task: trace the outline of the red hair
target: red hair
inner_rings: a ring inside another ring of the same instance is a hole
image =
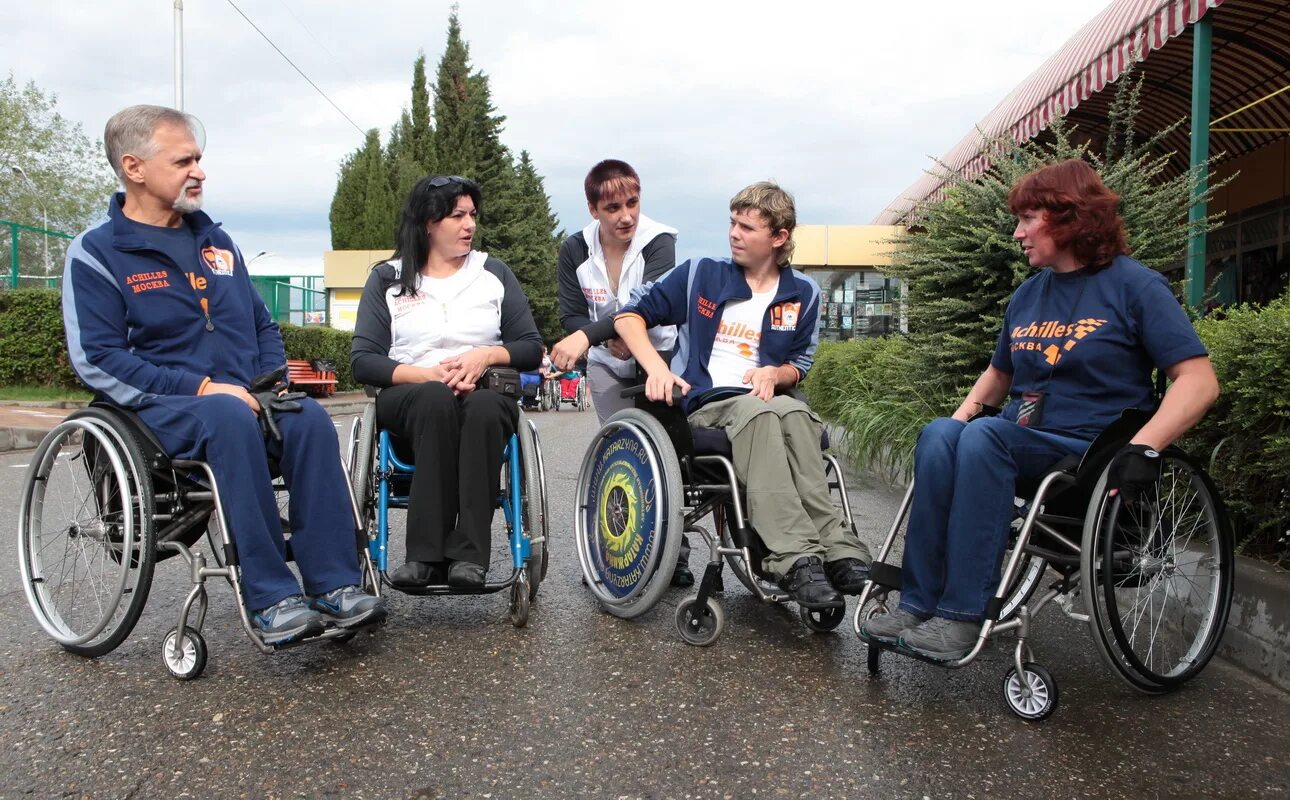
[[[1096,267],[1106,266],[1115,256],[1129,253],[1123,221],[1118,212],[1119,196],[1105,185],[1096,171],[1084,161],[1071,159],[1037,169],[1022,177],[1010,191],[1008,197],[1009,208],[1015,215],[1025,211],[1041,210],[1046,212],[1045,227],[1059,249],[1069,249],[1082,265]]]
[[[585,193],[589,204],[593,207],[598,206],[602,199],[639,194],[641,189],[639,176],[633,168],[623,160],[607,159],[596,164],[588,173],[584,182]]]

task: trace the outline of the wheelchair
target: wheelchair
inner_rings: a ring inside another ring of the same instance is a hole
[[[184,558],[192,586],[180,608],[176,625],[164,637],[161,655],[170,674],[181,681],[198,677],[207,665],[208,647],[201,633],[208,606],[206,583],[209,578],[225,578],[234,590],[242,626],[254,644],[264,653],[322,639],[349,640],[360,631],[331,626],[317,637],[274,645],[266,644],[253,626],[243,597],[237,549],[229,534],[220,492],[208,463],[170,458],[145,424],[133,412],[98,401],[74,413],[47,434],[34,452],[21,499],[19,548],[22,583],[30,607],[43,630],[67,651],[89,657],[103,656],[124,642],[137,623],[149,595],[156,562],[178,555]],[[377,589],[364,543],[356,539],[360,568],[370,591]],[[212,543],[214,567],[195,546],[204,536]],[[278,478],[274,489],[282,493],[288,489]]]
[[[372,564],[377,583],[412,596],[486,594],[510,590],[509,618],[517,629],[527,626],[532,605],[549,567],[548,530],[548,504],[543,459],[537,428],[521,409],[517,429],[504,447],[501,488],[497,502],[502,511],[512,568],[505,579],[472,589],[433,584],[418,588],[392,584],[388,577],[389,558],[390,510],[408,508],[412,475],[416,468],[404,442],[376,425],[376,388],[366,387],[370,400],[351,426],[347,459],[366,552]]]
[[[583,579],[603,610],[619,618],[635,618],[649,611],[670,587],[670,578],[680,550],[682,534],[694,534],[708,545],[709,559],[696,593],[679,603],[675,616],[676,631],[688,645],[709,646],[721,636],[726,615],[715,593],[724,591],[723,565],[728,565],[739,582],[763,603],[784,604],[791,599],[761,567],[769,552],[745,517],[743,493],[737,482],[729,441],[723,430],[690,426],[677,395],[673,406],[645,400],[643,385],[624,390],[623,397],[636,397],[636,407],[615,413],[602,427],[584,455],[576,486],[575,534]],[[827,433],[821,442],[826,474],[846,523],[855,530],[841,467],[828,448]],[[800,619],[814,632],[829,632],[845,620],[846,608],[815,610],[799,608]],[[712,514],[711,532],[698,524]]]
[[[1038,480],[1018,482],[1015,517],[998,587],[988,604],[974,648],[959,661],[940,661],[865,637],[860,626],[876,614],[887,613],[888,594],[901,588],[901,568],[887,561],[912,505],[912,481],[871,570],[871,581],[862,592],[852,628],[868,645],[868,672],[876,675],[883,649],[952,669],[968,666],[993,636],[1016,631],[1012,662],[1000,684],[1005,703],[1012,712],[1025,720],[1042,720],[1054,712],[1060,695],[1050,671],[1036,663],[1028,642],[1033,618],[1052,601],[1069,617],[1087,625],[1098,652],[1112,673],[1132,688],[1149,695],[1170,692],[1198,674],[1215,654],[1227,621],[1233,588],[1233,534],[1229,517],[1213,483],[1198,461],[1176,446],[1163,451],[1161,480],[1131,503],[1106,489],[1112,458],[1150,418],[1148,412],[1129,410],[1096,438],[1082,458],[1065,458]]]
[[[572,371],[561,374],[555,382],[553,409],[559,411],[561,405],[572,405],[578,411],[584,411],[590,408],[589,386],[584,372]]]

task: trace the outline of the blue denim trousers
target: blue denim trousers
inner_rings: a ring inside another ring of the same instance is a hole
[[[964,423],[947,417],[934,420],[921,431],[915,450],[914,490],[904,550],[900,608],[921,616],[936,616],[956,620],[977,621],[983,618],[987,602],[998,588],[1001,564],[1014,507],[1016,481],[1041,476],[1066,455],[1082,455],[1091,443],[1080,439],[1026,428],[997,416]]]

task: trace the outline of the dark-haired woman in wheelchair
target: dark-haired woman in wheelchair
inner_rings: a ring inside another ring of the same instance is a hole
[[[952,416],[931,421],[921,432],[915,449],[914,488],[903,559],[899,610],[873,617],[860,628],[863,637],[896,645],[928,658],[948,661],[963,658],[976,642],[987,603],[997,589],[1017,481],[1041,476],[1066,456],[1082,456],[1094,438],[1129,408],[1150,410],[1154,404],[1152,368],[1163,371],[1173,383],[1150,419],[1114,457],[1107,485],[1129,503],[1160,478],[1159,453],[1199,421],[1218,396],[1219,386],[1206,351],[1163,276],[1129,257],[1117,197],[1086,162],[1071,160],[1041,168],[1023,177],[1009,193],[1009,207],[1019,220],[1013,235],[1031,266],[1041,269],[1018,288],[1008,305],[992,361]],[[999,416],[982,416],[983,409],[1008,401]]]
[[[417,467],[412,479],[407,525],[406,563],[389,576],[393,584],[414,587],[443,582],[462,589],[483,587],[490,558],[490,529],[505,443],[516,430],[519,412],[515,401],[478,385],[489,366],[509,366],[521,371],[538,368],[543,347],[526,296],[508,265],[472,248],[482,196],[477,183],[460,177],[430,176],[416,183],[405,200],[394,257],[374,267],[364,288],[356,320],[351,362],[356,381],[382,388],[376,402],[377,424],[408,443]]]

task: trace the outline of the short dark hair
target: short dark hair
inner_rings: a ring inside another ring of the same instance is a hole
[[[401,260],[402,266],[399,280],[401,287],[400,296],[416,294],[419,273],[429,256],[431,243],[426,224],[444,219],[455,209],[459,198],[464,195],[471,198],[478,212],[483,208],[480,186],[473,181],[457,176],[432,175],[421,178],[410,190],[405,202],[396,236],[396,248],[392,258]]]
[[[1070,159],[1042,167],[1023,176],[1009,192],[1008,201],[1011,213],[1040,210],[1046,212],[1045,228],[1059,249],[1069,249],[1080,263],[1088,267],[1098,268],[1106,266],[1117,256],[1130,253],[1122,219],[1118,211],[1120,197],[1105,185],[1096,171],[1087,163],[1078,159]]]
[[[623,160],[607,159],[596,164],[588,173],[584,181],[584,188],[588,203],[595,208],[603,198],[624,194],[639,193],[641,188],[639,176],[633,168]]]

